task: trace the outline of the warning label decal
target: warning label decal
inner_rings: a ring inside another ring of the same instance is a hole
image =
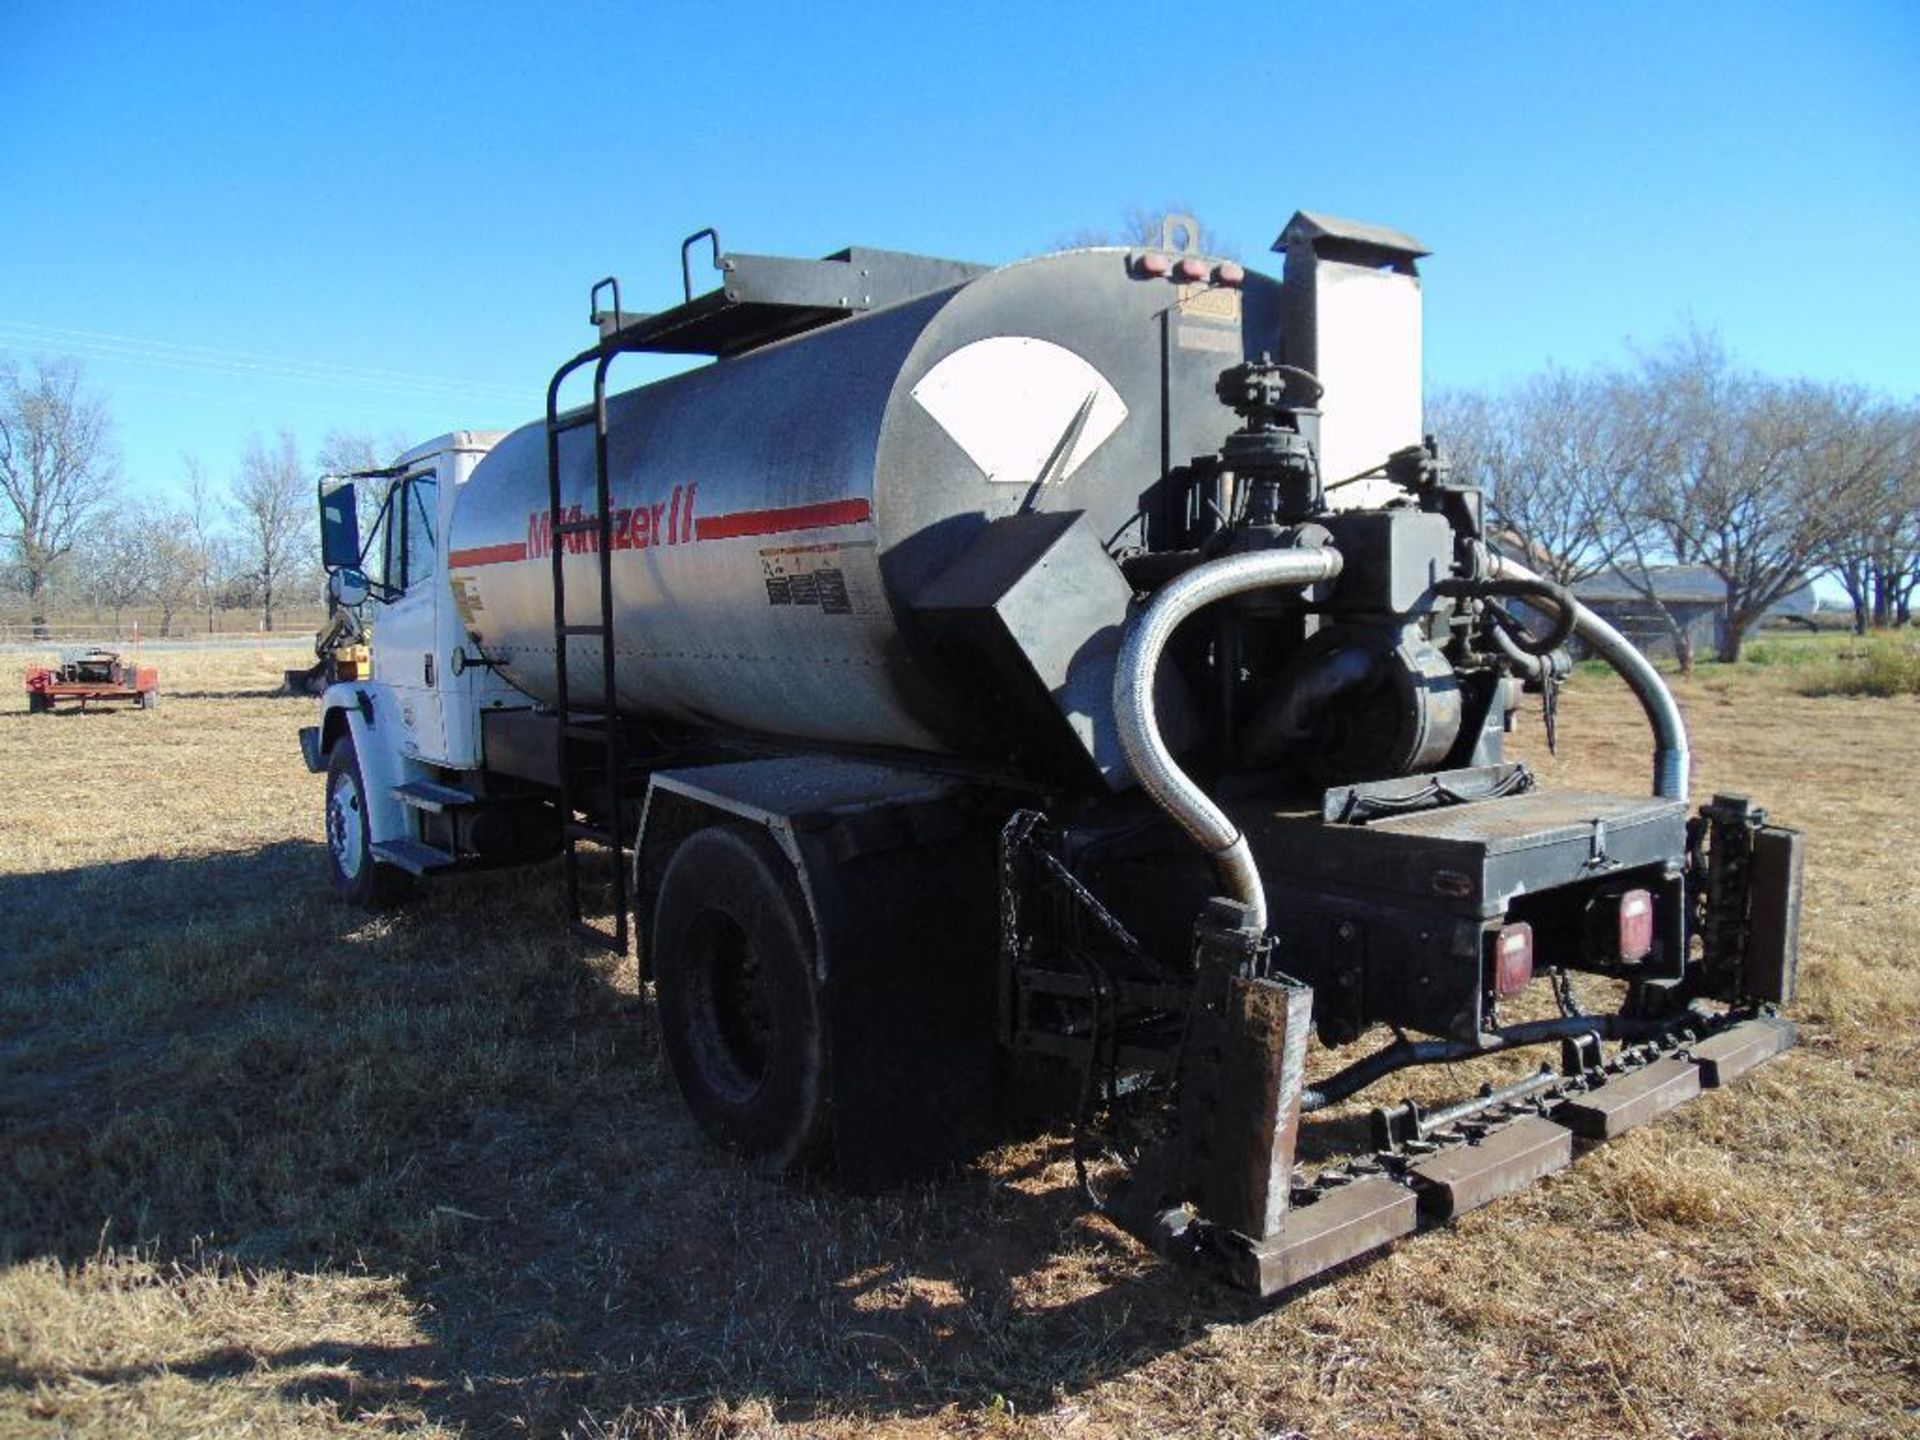
[[[867,615],[880,611],[881,597],[873,544],[827,544],[767,548],[759,551],[768,605],[778,607],[811,607],[826,615]]]

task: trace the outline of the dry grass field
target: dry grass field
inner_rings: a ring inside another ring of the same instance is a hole
[[[454,880],[379,920],[343,909],[324,886],[320,780],[303,772],[294,737],[314,703],[270,693],[294,651],[163,656],[160,710],[30,718],[12,678],[0,685],[0,1436],[907,1436],[1673,1436],[1920,1434],[1920,700],[1801,697],[1789,666],[1710,667],[1681,689],[1699,754],[1697,793],[1744,788],[1812,836],[1799,1049],[1738,1085],[1618,1141],[1528,1191],[1265,1306],[1166,1269],[1081,1208],[1062,1136],[1012,1145],[945,1179],[868,1200],[751,1177],[700,1142],[672,1091],[631,964],[576,958],[562,942],[553,872]],[[1648,774],[1644,725],[1617,684],[1583,673],[1563,700],[1560,756],[1545,757],[1531,722],[1520,743],[1552,780],[1642,789]],[[1481,1077],[1466,1067],[1431,1082],[1461,1094]]]

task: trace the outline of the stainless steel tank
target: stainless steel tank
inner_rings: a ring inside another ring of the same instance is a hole
[[[1222,368],[1278,349],[1279,282],[1209,261],[1188,265],[1189,280],[1141,274],[1123,250],[1072,251],[1008,266],[957,286],[790,338],[609,398],[609,460],[615,515],[613,573],[619,706],[633,716],[806,740],[945,751],[978,747],[981,731],[965,700],[976,678],[932,641],[915,616],[915,598],[997,520],[1023,510],[1082,511],[1109,553],[1144,544],[1167,471],[1216,450],[1236,420],[1213,392]],[[529,697],[551,703],[555,686],[546,435],[539,422],[508,435],[479,466],[458,497],[447,547],[451,584],[473,640]],[[563,537],[571,622],[597,620],[597,556],[578,537]],[[591,428],[562,435],[563,501],[590,515],[594,482]],[[598,674],[598,639],[571,639],[574,674]]]

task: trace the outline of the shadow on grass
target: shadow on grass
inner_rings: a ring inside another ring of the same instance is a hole
[[[869,1198],[755,1176],[698,1137],[675,1095],[630,962],[578,958],[562,943],[558,874],[551,869],[444,880],[398,911],[372,919],[331,899],[319,845],[290,842],[239,853],[0,878],[0,913],[25,941],[0,960],[0,1259],[86,1264],[106,1242],[166,1264],[394,1277],[427,1339],[416,1345],[245,1345],[164,1358],[168,1373],[214,1381],[245,1367],[295,1397],[372,1410],[402,1392],[427,1415],[489,1435],[553,1429],[591,1413],[646,1430],[651,1415],[762,1403],[782,1418],[898,1416],[988,1406],[1041,1407],[1261,1307],[1152,1262],[1087,1215],[1056,1142],[1017,1145],[940,1179]],[[115,1370],[0,1373],[15,1387],[79,1375],[102,1384],[159,1372],[160,1362]],[[353,1333],[351,1300],[328,1330]]]

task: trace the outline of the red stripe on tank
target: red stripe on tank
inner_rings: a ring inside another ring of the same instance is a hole
[[[701,515],[695,519],[695,539],[704,540],[766,535],[863,523],[871,517],[869,500],[859,498],[772,509],[744,511],[714,516]]]
[[[527,558],[527,549],[524,542],[453,550],[448,554],[449,567],[478,566],[500,563],[516,562]]]

